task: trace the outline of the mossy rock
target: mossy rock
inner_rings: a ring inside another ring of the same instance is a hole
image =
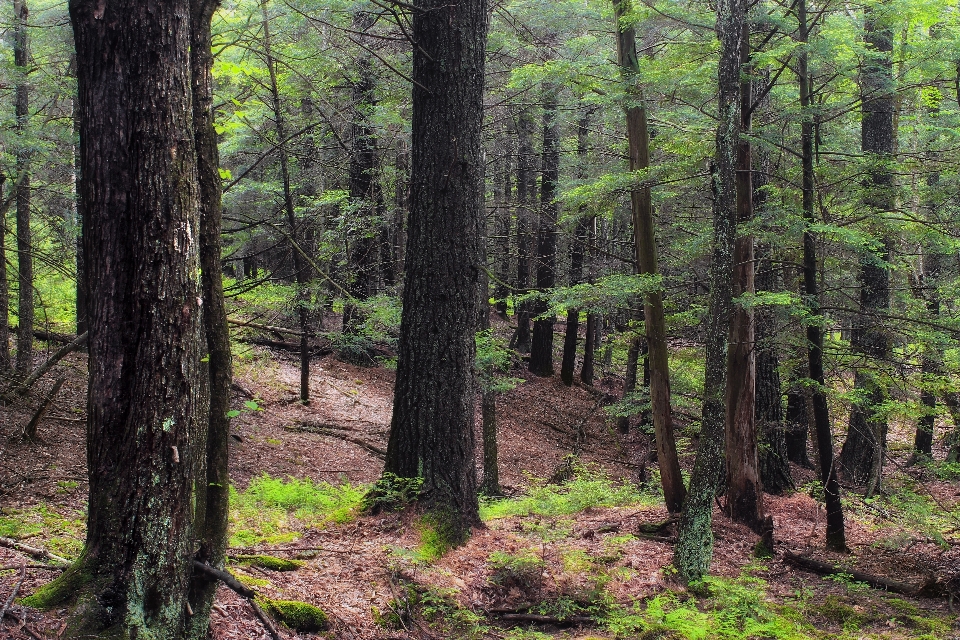
[[[305,562],[298,560],[291,560],[268,555],[241,555],[234,557],[239,563],[275,571],[294,571],[304,566]]]
[[[315,606],[305,602],[286,600],[273,600],[259,595],[256,602],[269,614],[277,620],[293,630],[300,632],[314,632],[321,631],[327,628],[329,622],[328,617],[322,610]]]

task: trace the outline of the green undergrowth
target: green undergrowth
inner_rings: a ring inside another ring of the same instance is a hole
[[[273,600],[259,595],[256,601],[269,615],[295,631],[311,633],[321,631],[327,628],[329,621],[325,612],[319,608],[311,604],[299,601],[285,600]]]
[[[44,505],[38,505],[27,509],[3,509],[0,513],[0,536],[20,540],[28,540],[33,537],[43,540],[43,546],[53,553],[69,558],[76,557],[82,548],[85,532],[85,517],[83,513],[69,512],[59,513]]]
[[[633,484],[615,482],[598,467],[590,465],[576,465],[574,472],[574,477],[561,485],[549,484],[539,479],[533,479],[532,485],[526,493],[518,497],[485,501],[480,508],[481,518],[486,521],[516,516],[540,515],[549,517],[573,514],[592,507],[655,506],[660,501],[654,494],[642,492]]]
[[[294,571],[304,566],[306,562],[299,560],[291,560],[268,555],[237,555],[230,558],[242,565],[252,566],[270,570],[283,572],[290,571]]]
[[[301,531],[309,527],[318,528],[331,524],[340,524],[351,521],[358,515],[365,491],[364,487],[346,483],[338,486],[323,482],[316,483],[310,479],[279,479],[266,474],[252,480],[247,489],[241,492],[231,487],[230,521],[231,529],[230,544],[239,548],[263,543],[272,544],[287,542],[297,539]]]
[[[445,637],[460,640],[479,640],[486,637],[490,629],[484,617],[460,605],[456,599],[456,590],[425,586],[413,581],[401,577],[392,590],[395,596],[388,602],[383,610],[373,606],[372,613],[375,623],[383,628],[397,631],[407,629],[417,620],[422,620]]]

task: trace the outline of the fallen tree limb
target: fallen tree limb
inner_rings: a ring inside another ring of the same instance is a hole
[[[358,438],[355,438],[346,434],[337,432],[329,429],[313,426],[309,423],[301,423],[296,425],[290,425],[283,427],[287,430],[297,432],[315,433],[316,434],[336,438],[356,445],[376,456],[382,458],[386,458],[386,451],[383,449]]]
[[[26,577],[26,568],[24,564],[21,568],[21,574],[11,593],[0,610],[0,622],[3,619],[16,596]]]
[[[590,616],[571,616],[563,618],[552,616],[541,615],[525,613],[504,613],[499,615],[503,621],[522,622],[528,622],[538,624],[563,626],[567,626],[575,624],[591,624],[595,622]]]
[[[75,334],[64,334],[52,332],[40,329],[34,329],[33,334],[35,338],[48,342],[67,343],[74,341],[77,337]],[[9,330],[13,333],[18,333],[18,327],[10,325]]]
[[[77,349],[85,343],[89,334],[85,332],[69,343],[63,346],[56,352],[45,362],[21,382],[15,383],[4,393],[5,399],[11,399],[13,394],[26,391],[55,365],[67,355]]]
[[[198,561],[194,560],[193,564],[194,568],[209,577],[222,582],[228,587],[246,599],[249,603],[254,613],[274,640],[282,640],[276,628],[256,602],[257,592],[238,581],[233,575],[226,571],[220,570]]]
[[[22,617],[11,610],[5,614],[10,617],[20,624],[19,628],[36,640],[45,640],[47,639],[40,635],[27,624],[26,616]]]
[[[37,428],[40,422],[49,409],[66,380],[64,376],[57,380],[40,405],[29,422],[25,427],[23,433],[24,438],[28,440],[34,441],[38,440],[37,432]]]
[[[304,335],[301,331],[278,326],[261,324],[228,318],[227,323],[234,326],[245,327],[282,334],[287,334],[296,336],[300,336]]]
[[[932,595],[929,588],[933,581],[929,580],[923,584],[917,585],[895,581],[887,578],[850,569],[842,568],[827,563],[788,552],[784,552],[783,559],[790,564],[823,575],[845,574],[851,576],[854,581],[866,583],[874,588],[904,595],[914,596],[921,595]]]
[[[71,564],[70,560],[54,554],[42,548],[29,546],[9,538],[0,537],[0,546],[2,546],[20,551],[29,555],[60,563],[66,566]]]

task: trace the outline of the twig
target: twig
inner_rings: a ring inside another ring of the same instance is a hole
[[[212,567],[207,564],[194,560],[193,564],[194,568],[210,577],[220,581],[237,593],[247,599],[256,616],[260,621],[274,640],[282,640],[278,632],[273,624],[255,601],[256,596],[258,595],[256,591],[244,585],[228,572]]]
[[[20,624],[20,629],[24,630],[29,635],[36,640],[47,640],[42,636],[40,635],[28,626],[27,623],[26,617],[21,617],[11,610],[6,615],[12,618]]]
[[[275,640],[282,640],[276,628],[254,599],[250,598],[249,597],[248,602],[257,618],[259,619],[270,635]]]
[[[42,548],[28,546],[10,538],[0,537],[0,546],[14,549],[28,554],[32,556],[54,561],[66,565],[70,565],[72,561],[57,555],[53,554]]]
[[[39,569],[55,571],[64,571],[66,567],[59,565],[37,564],[30,564],[28,565],[9,565],[0,567],[0,571],[6,571],[25,567],[27,569]]]
[[[26,568],[24,564],[21,568],[21,574],[11,593],[0,610],[0,622],[3,618],[6,615],[7,611],[14,600],[26,576]]]
[[[49,409],[66,380],[64,376],[57,380],[40,405],[29,422],[24,428],[23,433],[23,438],[33,441],[37,440],[37,428],[40,422]]]

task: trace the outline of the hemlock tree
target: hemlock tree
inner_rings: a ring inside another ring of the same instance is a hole
[[[393,415],[384,472],[401,478],[423,478],[419,502],[447,541],[454,544],[466,538],[472,525],[479,522],[474,457],[474,387],[475,331],[483,262],[483,167],[480,155],[485,46],[488,23],[487,0],[414,0],[413,15],[413,102],[410,206],[403,301]]]
[[[181,639],[184,635],[193,541],[191,500],[194,447],[200,383],[200,294],[198,248],[198,201],[191,100],[189,0],[151,3],[132,1],[71,0],[69,7],[77,49],[85,262],[89,269],[90,316],[87,451],[90,485],[87,536],[81,557],[62,577],[33,596],[33,604],[55,605],[72,599],[75,603],[63,637]]]

